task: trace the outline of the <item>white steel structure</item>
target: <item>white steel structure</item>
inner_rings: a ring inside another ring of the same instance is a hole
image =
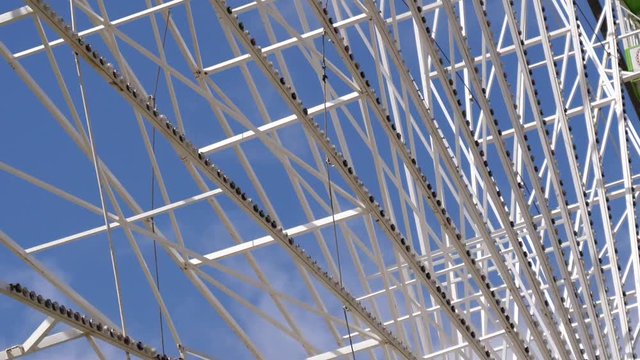
[[[626,359],[638,357],[640,269],[637,208],[640,148],[636,79],[640,78],[634,47],[640,45],[640,20],[619,0],[389,0],[271,1],[175,0],[169,1],[27,0],[0,2],[0,75],[2,140],[0,150],[0,344],[0,359],[43,357],[258,359],[282,358],[487,359]]]

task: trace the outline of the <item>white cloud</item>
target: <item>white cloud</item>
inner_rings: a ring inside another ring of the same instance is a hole
[[[292,359],[298,359],[306,357],[306,352],[297,341],[270,325],[265,326],[266,322],[262,321],[255,321],[256,315],[247,311],[243,317],[243,321],[247,326],[246,330],[248,334],[254,341],[256,345],[264,354],[266,359],[275,359],[279,358]],[[327,349],[335,347],[336,343],[327,328],[324,321],[318,316],[289,303],[282,301],[288,313],[294,321],[303,337],[318,349]],[[285,267],[269,262],[261,262],[261,269],[266,273],[270,283],[276,290],[281,291],[285,288],[287,294],[298,299],[309,298],[309,292],[299,276],[293,276],[297,272],[288,271]],[[259,309],[281,321],[282,325],[287,325],[271,297],[267,292],[259,292],[254,303]]]

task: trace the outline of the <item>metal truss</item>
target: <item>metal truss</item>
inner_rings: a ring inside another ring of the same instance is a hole
[[[0,230],[0,311],[15,327],[2,326],[0,360],[73,346],[106,360],[114,353],[143,358],[311,358],[449,359],[453,358],[618,359],[637,358],[640,309],[640,233],[636,206],[640,141],[636,111],[640,73],[624,59],[625,51],[640,45],[640,19],[620,1],[517,0],[207,1],[184,0],[127,2],[29,0],[0,6],[1,86],[7,100],[1,111],[6,140],[0,149]],[[80,309],[85,316],[46,298]]]

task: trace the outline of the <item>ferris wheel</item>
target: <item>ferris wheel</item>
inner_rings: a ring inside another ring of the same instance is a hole
[[[640,5],[634,0],[470,0],[250,1],[194,0],[150,1],[25,0],[0,3],[0,125],[0,350],[0,359],[28,358],[259,359],[638,359],[640,322],[640,251],[636,185],[640,178],[640,88]]]

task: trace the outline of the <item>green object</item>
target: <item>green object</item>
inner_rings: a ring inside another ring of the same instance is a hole
[[[625,49],[625,59],[627,64],[627,68],[631,71],[632,71],[636,70],[634,64],[634,62],[631,55],[631,51],[636,47],[631,47],[633,48],[629,48]]]
[[[640,46],[637,46],[625,49],[625,58],[627,65],[628,70],[633,71],[640,71],[640,61],[635,61],[632,57],[632,51],[637,54],[634,56],[638,57],[639,55],[635,50],[639,48]],[[633,90],[634,95],[638,99],[640,99],[640,83],[636,80],[629,84]],[[640,0],[636,1],[628,0],[627,1],[636,3],[639,8],[640,6]]]
[[[624,0],[624,2],[631,12],[632,12],[637,15],[639,15],[640,11],[640,0]]]

